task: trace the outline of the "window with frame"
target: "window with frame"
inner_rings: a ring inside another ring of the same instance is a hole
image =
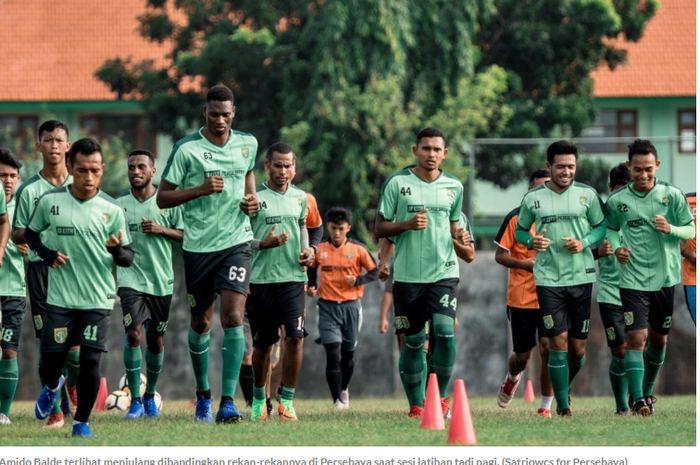
[[[696,153],[696,109],[682,109],[678,111],[678,126],[679,146],[679,152],[684,153]]]
[[[97,139],[101,142],[112,137],[119,137],[122,141],[128,145],[127,150],[142,149],[147,149],[157,157],[157,151],[156,136],[150,132],[147,128],[146,118],[140,115],[85,115],[80,118],[80,124],[81,130],[86,132],[88,135]]]
[[[38,120],[36,116],[26,115],[0,115],[0,146],[7,147],[21,156],[35,153],[35,148],[37,125]]]
[[[636,110],[604,109],[600,111],[599,116],[593,126],[586,130],[582,136],[582,143],[588,153],[622,153],[627,152],[627,145],[638,136],[638,118]],[[619,138],[624,140],[616,141],[603,141],[597,142],[584,140],[587,138]]]

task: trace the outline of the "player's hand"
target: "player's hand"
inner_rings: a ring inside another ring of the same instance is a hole
[[[27,256],[28,254],[29,246],[26,244],[20,244],[15,246],[17,247],[19,253],[24,256]]]
[[[608,240],[606,238],[598,249],[598,256],[601,258],[607,257],[613,255],[613,251],[611,246]]]
[[[573,237],[563,237],[562,240],[565,241],[564,247],[572,254],[577,254],[583,251],[584,247],[581,241]]]
[[[207,196],[216,193],[221,193],[224,188],[224,177],[216,175],[206,178],[205,180],[199,188],[199,192],[200,196]]]
[[[55,269],[60,267],[61,266],[66,265],[69,258],[68,256],[59,251],[58,254],[57,258],[56,258],[51,266],[51,267]]]
[[[656,215],[655,218],[655,229],[660,232],[666,234],[670,234],[671,230],[671,225],[667,222],[666,218],[660,215]]]
[[[390,275],[390,268],[388,264],[380,262],[379,267],[378,265],[379,271],[379,280],[382,282],[386,282]]]
[[[299,256],[299,263],[303,266],[309,266],[314,263],[315,257],[315,253],[313,248],[309,247],[301,252]]]
[[[425,209],[416,214],[412,219],[408,221],[408,226],[410,230],[421,230],[426,229],[428,223],[428,219],[426,214],[429,210]]]
[[[523,269],[528,272],[532,273],[534,269],[536,258],[533,258],[535,257],[524,260],[523,261]]]
[[[463,228],[459,228],[457,232],[454,234],[453,238],[461,245],[465,246],[470,244],[471,242],[471,236],[469,232],[465,229]]]
[[[542,231],[534,236],[532,245],[533,249],[539,252],[545,252],[548,246],[549,246],[550,240],[544,236],[546,229],[543,229]]]
[[[121,230],[119,230],[118,235],[116,238],[112,233],[110,236],[106,244],[107,247],[114,247],[119,245],[122,243],[122,239],[123,235]]]
[[[387,318],[380,318],[378,326],[378,330],[380,334],[383,334],[387,332],[389,325]]]
[[[266,238],[261,241],[260,249],[266,249],[284,246],[288,241],[291,232],[285,230],[279,235],[274,234],[277,228],[277,224],[275,224],[270,231],[266,237]]]
[[[160,235],[164,232],[164,228],[153,221],[142,217],[142,232],[156,235]]]
[[[307,289],[307,295],[312,298],[317,296],[317,288],[314,286],[309,286]]]
[[[682,256],[691,262],[691,263],[696,264],[696,249],[684,248],[686,249],[682,249],[681,254]]]
[[[350,286],[354,286],[357,280],[357,277],[353,275],[347,275],[346,277],[348,285]]]
[[[257,197],[253,194],[249,194],[244,196],[239,204],[239,206],[244,213],[248,216],[253,216],[258,212],[259,208],[259,203]]]
[[[630,257],[630,249],[627,247],[621,247],[616,250],[615,251],[614,253],[619,263],[624,265],[628,263],[629,263]]]

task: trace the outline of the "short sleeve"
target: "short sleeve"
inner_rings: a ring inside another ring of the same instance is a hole
[[[23,189],[18,197],[16,201],[16,207],[13,220],[12,227],[15,229],[21,229],[27,227],[30,219],[29,214],[31,203],[30,205],[31,200],[29,195],[26,190]]]
[[[168,209],[168,221],[171,228],[180,230],[184,230],[184,220],[181,205],[173,208]]]
[[[50,203],[49,196],[43,195],[39,200],[33,214],[30,219],[29,224],[25,227],[29,227],[33,231],[38,233],[43,231],[47,229],[50,224],[47,216],[48,204]]]
[[[495,239],[495,243],[506,250],[510,251],[514,248],[516,244],[515,233],[515,228],[518,220],[518,216],[514,215],[515,216],[507,216],[504,221]]]
[[[592,227],[596,227],[603,223],[605,220],[607,210],[599,195],[590,188],[589,202],[589,206],[587,216],[589,223]]]
[[[303,195],[301,199],[302,201],[302,207],[299,218],[299,223],[300,225],[304,225],[306,221],[307,213],[307,203],[308,199],[306,195]]]
[[[0,201],[0,216],[5,215],[7,212],[7,205],[5,195],[0,195],[2,198]]]
[[[474,243],[474,235],[472,227],[466,215],[462,212],[461,212],[459,224],[459,227],[465,229],[469,232],[471,238],[470,242]]]
[[[250,136],[251,145],[250,150],[249,165],[248,170],[249,172],[253,170],[255,166],[257,154],[258,152],[258,142],[256,138],[252,136]]]
[[[122,240],[121,245],[124,246],[131,244],[131,239],[127,225],[124,213],[122,208],[119,208],[113,218],[109,233],[115,235],[113,236],[118,237],[120,230],[122,233]]]
[[[532,225],[535,221],[535,217],[533,213],[530,209],[527,204],[529,195],[526,194],[523,199],[519,208],[518,213],[517,228],[528,231],[530,230]]]
[[[185,152],[182,150],[182,146],[175,146],[170,155],[167,164],[162,176],[162,179],[172,185],[179,186],[184,182],[187,171],[187,161]]]
[[[455,194],[452,207],[450,214],[450,222],[456,222],[460,221],[461,214],[462,216],[463,196],[463,187],[460,185]]]
[[[615,206],[613,198],[609,198],[606,204],[606,209],[609,213],[606,218],[607,222],[607,227],[612,230],[619,231],[620,227],[619,221],[616,213]]]
[[[694,220],[694,218],[687,199],[680,190],[674,190],[674,214],[678,223],[674,226],[684,226],[688,224]]]
[[[383,216],[386,221],[394,221],[396,216],[397,201],[398,195],[398,183],[392,179],[387,181],[381,195],[379,205],[376,213]]]
[[[360,257],[361,261],[361,265],[368,271],[374,270],[377,266],[376,262],[369,252],[365,247],[361,247]]]

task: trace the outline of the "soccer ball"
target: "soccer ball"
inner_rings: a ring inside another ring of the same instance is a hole
[[[154,397],[155,402],[157,407],[159,411],[162,410],[163,406],[163,402],[162,397],[159,392],[155,392]]]
[[[128,393],[122,390],[118,390],[108,395],[105,401],[105,406],[106,410],[116,410],[123,411],[127,410],[130,406],[131,402]]]
[[[120,390],[125,391],[130,394],[130,389],[127,385],[127,379],[125,373],[120,379],[118,385]],[[146,376],[142,373],[140,375],[141,382],[140,385],[140,393],[142,397],[145,392],[147,381]]]

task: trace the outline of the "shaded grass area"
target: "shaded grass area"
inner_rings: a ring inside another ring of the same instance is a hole
[[[194,408],[186,401],[166,401],[162,420],[124,421],[122,412],[94,413],[89,424],[97,437],[89,440],[70,438],[71,424],[70,419],[62,429],[45,429],[42,422],[34,418],[32,402],[13,403],[11,426],[0,426],[0,446],[441,446],[446,445],[447,431],[425,431],[420,429],[420,421],[408,419],[406,400],[401,398],[352,399],[351,410],[335,411],[328,400],[296,400],[295,405],[300,421],[294,425],[280,421],[275,411],[268,422],[252,423],[248,421],[249,411],[244,411],[245,419],[242,423],[230,425],[200,424],[194,422]],[[613,397],[574,398],[574,417],[545,419],[536,415],[537,403],[527,404],[518,398],[505,410],[497,407],[495,397],[471,397],[470,404],[479,446],[692,446],[696,445],[696,396],[677,396],[661,397],[656,405],[657,413],[654,417],[616,417]]]

